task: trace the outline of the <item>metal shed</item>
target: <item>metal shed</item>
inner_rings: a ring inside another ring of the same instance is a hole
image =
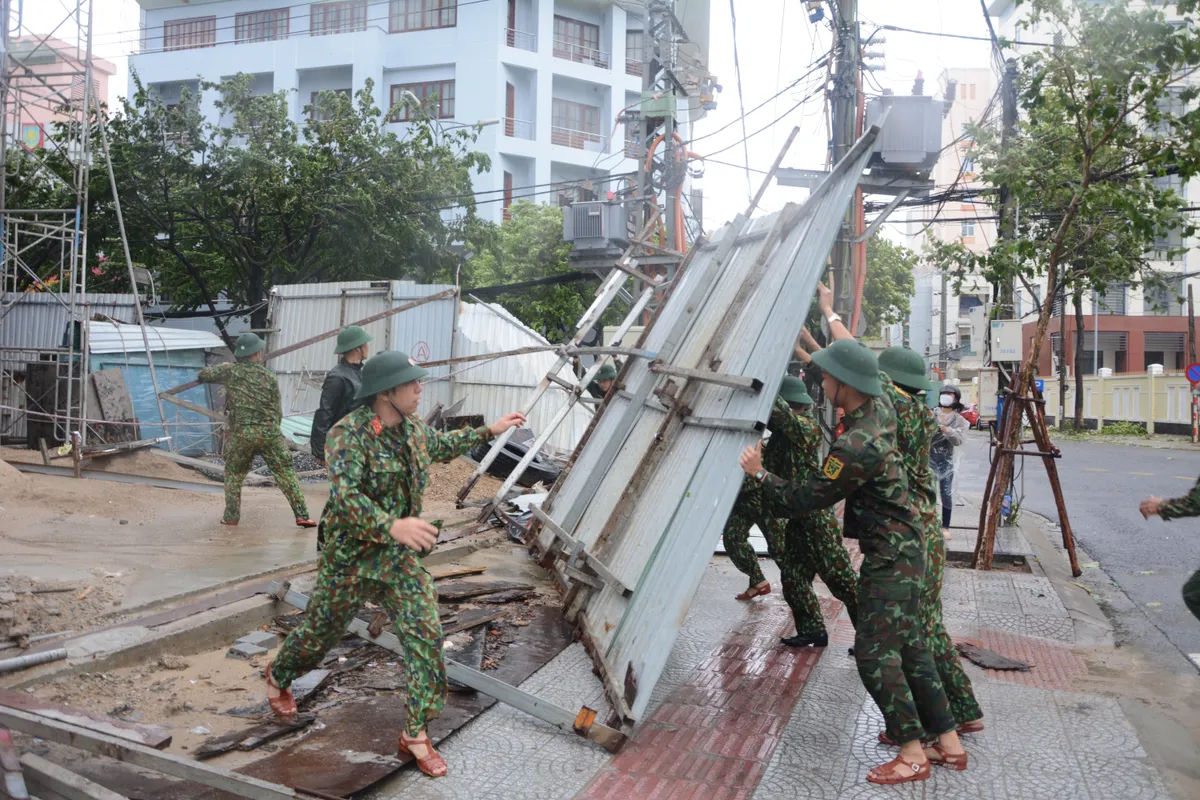
[[[269,350],[276,350],[410,302],[454,288],[447,285],[428,285],[405,281],[347,281],[310,284],[279,285],[272,289],[266,341]],[[407,352],[417,362],[451,359],[459,302],[452,295],[374,322],[366,328],[373,338],[371,352],[393,349]],[[311,414],[318,408],[323,375],[336,363],[333,340],[327,339],[272,359],[268,365],[278,375],[284,415]],[[430,382],[422,398],[420,413],[428,413],[439,401],[448,406],[449,386],[447,381]],[[438,367],[431,370],[434,377],[447,375],[449,367]]]

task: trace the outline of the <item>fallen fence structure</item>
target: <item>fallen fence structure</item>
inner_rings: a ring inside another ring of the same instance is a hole
[[[616,713],[612,725],[629,731],[641,721],[743,480],[737,459],[742,449],[758,441],[843,218],[879,134],[883,119],[857,142],[802,205],[789,204],[780,213],[749,219],[796,134],[792,133],[749,208],[707,242],[695,246],[636,348],[645,352],[627,360],[586,435],[540,509],[535,509],[534,547],[567,589],[564,604],[568,619],[576,624]],[[580,324],[590,326],[627,275],[615,269]],[[519,473],[516,469],[497,495],[497,503]],[[612,344],[619,344],[628,327],[624,322]],[[586,386],[590,373],[575,385]]]

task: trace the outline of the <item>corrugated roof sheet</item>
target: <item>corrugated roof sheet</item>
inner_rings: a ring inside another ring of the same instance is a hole
[[[140,353],[146,351],[141,326],[92,321],[88,325],[88,344],[90,353]],[[185,330],[147,326],[146,335],[152,352],[180,350],[206,350],[226,347],[223,341],[218,335],[202,331]]]
[[[0,350],[49,349],[62,347],[68,324],[71,318],[71,296],[54,293],[21,293],[7,309],[0,313]],[[93,293],[75,296],[75,318],[81,320],[99,313],[126,323],[134,321],[135,298],[132,294]],[[2,294],[4,303],[14,300],[11,293]],[[17,360],[28,360],[23,357]]]

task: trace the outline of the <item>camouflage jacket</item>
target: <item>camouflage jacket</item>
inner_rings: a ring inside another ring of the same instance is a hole
[[[324,517],[327,542],[323,557],[339,565],[340,570],[366,577],[378,577],[389,573],[405,548],[390,537],[390,526],[399,518],[420,516],[423,495],[428,479],[428,466],[434,462],[447,462],[491,438],[486,427],[440,433],[427,426],[418,416],[408,418],[398,426],[384,427],[371,407],[361,407],[351,412],[332,427],[326,444],[325,457],[331,479],[331,493]]]
[[[1186,496],[1165,501],[1160,505],[1159,516],[1164,520],[1169,520],[1184,517],[1200,516],[1200,478]]]
[[[897,420],[887,395],[872,399],[842,419],[847,430],[833,445],[823,465],[803,481],[791,482],[770,474],[764,481],[768,493],[775,493],[794,515],[829,507],[846,499],[844,534],[847,538],[858,538],[864,555],[862,575],[869,578],[922,580],[924,568],[923,542],[900,454],[895,445]]]
[[[819,443],[819,430],[815,419],[809,414],[796,414],[785,401],[777,397],[774,402],[768,422],[771,435],[763,444],[763,465],[766,470],[787,480],[800,480],[817,466],[817,453],[814,443]],[[741,490],[743,494],[763,491],[761,486],[752,476],[746,475]],[[806,446],[812,446],[812,453],[806,452]]]
[[[364,401],[354,399],[361,384],[362,364],[352,364],[340,359],[338,364],[328,372],[323,383],[319,407],[314,415],[310,443],[312,453],[318,457],[323,457],[327,436],[331,427],[348,413],[362,405]]]
[[[929,531],[940,526],[937,516],[937,493],[935,476],[930,466],[929,455],[933,439],[938,432],[938,426],[932,409],[928,408],[923,399],[910,395],[895,385],[887,375],[881,372],[880,378],[885,391],[893,406],[897,419],[896,445],[901,457],[911,493],[923,525],[922,530],[927,536]]]
[[[202,382],[224,384],[226,392],[226,409],[229,416],[231,430],[236,432],[241,429],[269,427],[278,429],[281,419],[281,398],[276,376],[265,366],[256,362],[243,361],[222,363],[202,369],[197,379]]]

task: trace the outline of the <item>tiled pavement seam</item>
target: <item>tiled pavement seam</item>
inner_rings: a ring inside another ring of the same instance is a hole
[[[577,797],[583,800],[640,797],[662,800],[724,800],[751,796],[781,740],[785,727],[822,650],[787,648],[778,638],[791,630],[791,615],[785,604],[775,598],[751,605],[745,622],[734,630],[669,695],[608,766],[601,770]],[[833,622],[841,609],[841,602],[823,597],[822,608],[828,624]]]

